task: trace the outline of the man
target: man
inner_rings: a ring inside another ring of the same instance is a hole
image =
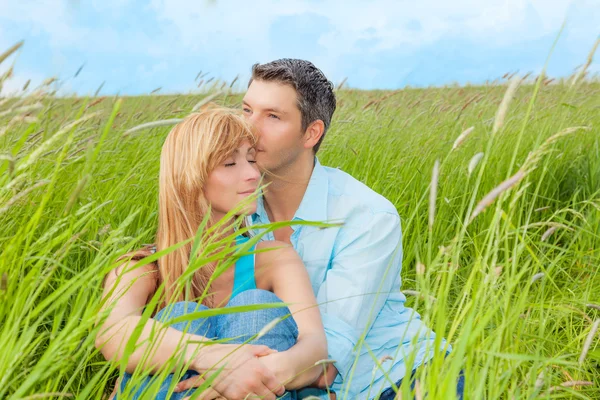
[[[265,235],[264,239],[285,241],[293,245],[305,263],[319,304],[327,336],[329,355],[335,362],[314,386],[324,388],[328,381],[339,398],[374,398],[432,357],[435,334],[421,322],[418,313],[404,306],[405,296],[400,292],[401,282],[400,275],[402,255],[400,218],[392,203],[349,175],[339,170],[322,166],[315,156],[329,128],[336,104],[332,83],[311,62],[295,59],[282,59],[253,67],[251,80],[243,102],[243,112],[259,131],[257,162],[265,172],[265,181],[269,184],[258,204],[257,212],[249,218],[249,223],[256,224],[283,221],[315,221],[344,222],[342,227],[324,229],[304,225],[282,228]],[[315,394],[307,388],[303,394]],[[382,365],[378,369],[375,359]]]

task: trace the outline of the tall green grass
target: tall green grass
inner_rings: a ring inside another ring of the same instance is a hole
[[[437,356],[419,379],[418,395],[434,399],[452,398],[454,381],[462,368],[467,374],[466,398],[478,399],[600,398],[600,333],[590,338],[600,316],[600,82],[577,78],[550,82],[542,77],[521,82],[511,97],[503,80],[484,86],[408,89],[393,92],[338,89],[338,110],[318,156],[323,164],[343,169],[392,201],[402,217],[404,257],[402,275],[409,306],[415,308],[430,327],[453,344],[453,353],[445,360]],[[26,88],[21,96],[0,100],[0,398],[104,398],[111,390],[119,367],[106,362],[94,347],[102,279],[119,255],[153,241],[157,218],[157,182],[161,144],[170,128],[165,126],[126,132],[143,123],[184,117],[209,94],[192,95],[89,98],[61,98],[54,96],[55,82],[48,82],[39,88]],[[241,95],[225,91],[211,99],[225,105],[239,106]]]

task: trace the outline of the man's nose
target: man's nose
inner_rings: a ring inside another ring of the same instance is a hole
[[[260,132],[258,132],[260,135],[261,125],[260,120],[257,113],[253,113],[247,117],[250,123]]]

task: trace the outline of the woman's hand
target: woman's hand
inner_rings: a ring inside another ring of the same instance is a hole
[[[200,395],[199,399],[210,400],[216,399],[220,396],[230,400],[244,400],[249,394],[268,400],[274,400],[285,392],[285,388],[273,372],[266,367],[259,359],[277,352],[265,346],[257,345],[215,344],[206,347],[201,355],[194,362],[191,368],[202,374],[208,370],[219,369],[224,363],[224,368],[213,381],[210,388]],[[206,373],[204,378],[194,377],[179,383],[174,391],[179,392],[200,386],[207,379]]]

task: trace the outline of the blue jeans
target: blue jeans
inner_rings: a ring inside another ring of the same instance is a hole
[[[456,394],[456,399],[462,400],[464,395],[464,390],[465,380],[464,371],[461,370],[457,381]],[[381,393],[378,399],[381,400],[392,400],[396,398],[396,392],[394,392],[393,388],[389,387]],[[416,378],[417,366],[412,372],[410,378],[410,387],[411,391],[414,391],[416,382]],[[402,383],[403,377],[396,382],[396,386],[399,388]],[[423,366],[427,364],[428,363],[424,363]],[[446,357],[447,355],[450,353],[446,353]]]
[[[277,318],[289,316],[290,312],[287,307],[280,307],[246,312],[218,315],[200,319],[172,324],[171,327],[188,333],[200,335],[214,339],[231,339],[226,343],[240,344],[245,342],[257,334],[270,322]],[[144,398],[180,400],[192,394],[193,390],[171,394],[169,390],[171,386],[174,375],[170,374],[160,385],[158,392],[152,397],[147,389],[154,377],[150,376],[143,379],[135,388],[127,387],[132,375],[126,372],[120,384],[120,392],[127,392],[127,398],[134,400]],[[289,317],[279,323],[259,339],[248,342],[249,344],[264,345],[279,351],[285,351],[296,343],[298,335],[298,328],[293,318]],[[229,301],[226,307],[282,302],[274,293],[263,290],[255,289],[242,292]],[[209,308],[193,302],[177,302],[159,311],[154,318],[159,321],[166,322],[187,313],[195,312]],[[284,394],[280,399],[291,400],[296,399],[296,393],[292,391]],[[188,370],[180,380],[185,380],[197,375],[196,371]],[[119,398],[118,393],[115,400]]]

